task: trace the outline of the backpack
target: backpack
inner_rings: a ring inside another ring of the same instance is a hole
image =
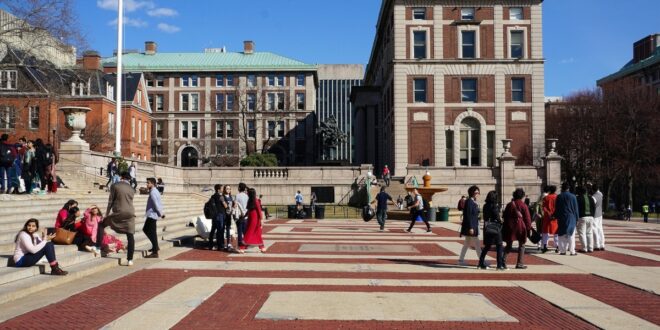
[[[465,206],[465,202],[466,200],[462,198],[461,198],[458,203],[457,208],[460,212],[461,211],[463,210]]]
[[[14,161],[14,157],[12,155],[11,147],[8,145],[4,143],[0,143],[0,166],[5,167],[11,167]]]
[[[215,203],[212,195],[206,203],[205,203],[203,211],[204,211],[204,215],[207,219],[211,219],[212,220],[216,218],[217,214],[217,209]]]
[[[522,213],[517,206],[513,201],[509,203],[515,212],[515,217],[512,217],[514,225],[515,224],[523,223],[524,221]]]

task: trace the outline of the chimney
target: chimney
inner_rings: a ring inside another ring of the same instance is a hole
[[[253,54],[254,52],[254,42],[249,40],[245,40],[247,41],[244,41],[244,54]]]
[[[155,55],[156,53],[157,47],[156,42],[152,41],[146,41],[145,44],[145,54],[148,55]]]
[[[101,60],[100,56],[98,52],[93,50],[88,50],[83,52],[82,65],[83,69],[86,70],[99,70],[100,68]]]
[[[639,40],[633,44],[633,63],[637,63],[649,57],[654,53],[655,49],[659,46],[658,41],[660,39],[658,34],[650,35],[643,38]]]

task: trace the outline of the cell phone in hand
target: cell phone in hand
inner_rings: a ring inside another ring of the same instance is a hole
[[[46,234],[48,235],[55,234],[56,230],[54,227],[47,227],[46,230]]]

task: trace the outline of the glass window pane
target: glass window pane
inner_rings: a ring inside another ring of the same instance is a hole
[[[426,94],[427,84],[426,79],[414,79],[414,102],[426,102],[427,100],[427,92]]]
[[[511,33],[511,57],[514,58],[522,58],[523,56],[523,45],[524,47],[523,38],[523,32],[521,31],[514,31],[512,32]]]
[[[461,11],[461,19],[464,20],[474,20],[475,10],[475,8],[462,8]]]
[[[510,15],[510,20],[522,20],[523,18],[523,9],[520,7],[513,7],[515,8],[510,8],[509,17]]]
[[[426,8],[413,8],[413,19],[418,20],[425,20],[426,18]]]
[[[426,58],[426,31],[415,31],[413,32],[414,44],[414,58],[419,59]]]
[[[474,58],[476,57],[475,46],[475,31],[462,31],[462,57],[465,58]]]

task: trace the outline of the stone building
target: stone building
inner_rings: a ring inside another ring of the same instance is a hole
[[[364,87],[354,89],[352,97],[356,110],[356,131],[363,132],[356,143],[362,150],[355,155],[359,162],[373,164],[378,171],[386,163],[396,176],[409,178],[428,169],[439,183],[449,186],[449,200],[464,193],[469,184],[482,184],[482,192],[491,187],[496,188],[508,199],[514,186],[526,187],[531,196],[537,196],[543,183],[549,180],[539,169],[544,163],[542,157],[546,155],[544,101],[544,68],[541,0],[499,1],[473,0],[467,1],[445,0],[384,0],[380,10],[373,47],[365,75]],[[502,167],[502,155],[506,155],[507,165]],[[515,172],[506,174],[506,167]]]
[[[228,52],[224,49],[208,49],[199,53],[158,53],[156,42],[147,41],[144,53],[128,53],[123,56],[123,64],[125,72],[142,72],[145,76],[150,105],[153,110],[152,160],[167,164],[188,167],[200,166],[206,163],[217,166],[235,166],[245,155],[256,152],[269,152],[276,155],[280,165],[311,165],[315,162],[314,129],[314,113],[316,102],[316,89],[318,84],[317,67],[268,52],[256,52],[252,41],[245,41],[243,52]],[[104,59],[103,65],[106,72],[116,71],[116,57]]]

